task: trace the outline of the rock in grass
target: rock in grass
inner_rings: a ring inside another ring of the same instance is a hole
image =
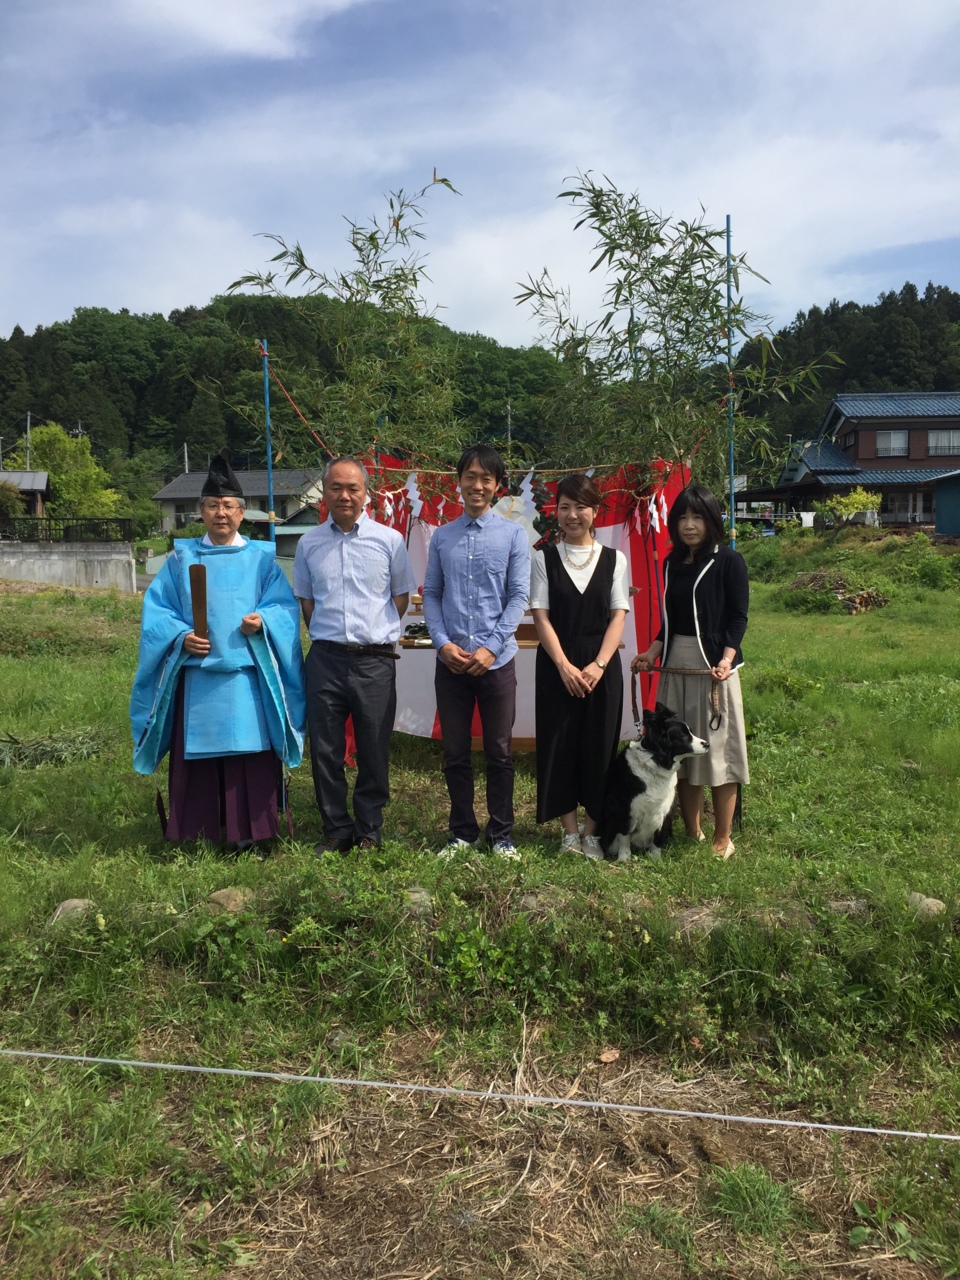
[[[432,897],[428,890],[418,885],[414,885],[406,891],[406,914],[410,917],[423,920],[431,919],[433,915],[433,908]]]
[[[867,915],[869,910],[869,904],[866,899],[858,898],[848,898],[844,899],[831,900],[825,903],[825,909],[832,914],[856,917],[862,917]]]
[[[907,902],[918,917],[935,918],[944,912],[946,908],[945,903],[938,899],[927,897],[917,891],[908,895]]]
[[[699,935],[709,936],[722,926],[722,920],[718,914],[713,908],[701,905],[688,907],[673,916],[673,924],[684,938],[689,938]]]
[[[623,909],[628,918],[640,917],[654,906],[651,900],[642,895],[635,893],[625,893],[621,900]]]
[[[94,907],[93,901],[89,899],[70,898],[61,902],[54,911],[49,921],[50,925],[69,920],[77,920],[81,919],[90,913]]]
[[[561,910],[567,905],[567,901],[561,892],[554,886],[548,885],[537,891],[526,891],[516,902],[516,909],[523,914],[537,914],[542,915]]]
[[[799,904],[787,902],[779,907],[768,907],[747,913],[746,918],[751,919],[762,928],[772,930],[779,928],[788,928],[807,931],[811,926],[812,922],[809,916]]]
[[[227,887],[210,894],[207,900],[210,905],[217,913],[237,913],[245,909],[252,901],[254,897],[254,891],[248,888]]]

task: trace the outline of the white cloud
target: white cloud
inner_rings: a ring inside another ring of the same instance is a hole
[[[182,56],[196,58],[203,55],[246,56],[257,58],[289,58],[298,54],[298,34],[305,25],[318,22],[371,0],[270,0],[269,4],[260,0],[112,0],[113,18],[119,24],[166,46],[167,52],[178,50]]]
[[[955,69],[958,47],[955,0],[919,0],[907,13],[891,0],[817,0],[788,10],[749,0],[717,9],[700,0],[678,0],[668,10],[647,0],[596,0],[590,11],[566,0],[547,5],[519,0],[508,8],[478,0],[448,14],[490,18],[476,39],[459,43],[428,0],[384,1],[384,14],[409,25],[411,54],[392,60],[392,47],[319,47],[312,26],[339,12],[345,18],[328,29],[344,39],[347,8],[373,0],[280,0],[268,9],[244,0],[100,0],[66,8],[41,47],[40,27],[18,26],[7,56],[7,126],[1,141],[0,236],[14,275],[0,306],[0,334],[15,323],[47,322],[91,302],[150,310],[200,302],[269,256],[254,234],[268,229],[299,240],[323,267],[346,263],[342,214],[361,220],[381,207],[381,192],[427,182],[434,165],[464,193],[460,200],[439,191],[427,208],[433,296],[447,322],[509,341],[533,341],[533,322],[512,303],[518,281],[547,264],[586,315],[596,304],[601,282],[587,273],[591,240],[556,196],[566,176],[586,167],[675,215],[694,216],[702,199],[715,222],[732,213],[735,242],[773,282],[756,299],[781,320],[837,291],[875,288],[868,269],[852,277],[843,262],[886,245],[941,240],[953,235],[960,194],[960,106]],[[283,70],[266,89],[257,71],[285,57],[306,71],[294,83]],[[162,67],[193,58],[187,95],[183,69],[169,82]],[[363,22],[363,40],[377,40],[378,22]],[[33,74],[42,48],[45,84]],[[216,88],[200,92],[209,73]]]

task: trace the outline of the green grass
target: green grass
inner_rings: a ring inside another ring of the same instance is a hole
[[[685,1266],[695,1274],[698,1270],[694,1238],[690,1223],[680,1210],[654,1202],[640,1209],[632,1205],[625,1206],[622,1216],[624,1233],[632,1231],[648,1233],[661,1247],[677,1254]]]
[[[790,1227],[796,1225],[801,1216],[800,1209],[790,1188],[772,1178],[765,1168],[749,1163],[744,1163],[735,1168],[717,1170],[711,1177],[712,1202],[715,1209],[739,1235],[758,1235],[769,1241],[779,1240]]]
[[[362,1076],[608,1094],[596,1054],[611,1044],[622,1051],[609,1079],[632,1070],[692,1082],[663,1105],[766,1112],[960,1132],[960,909],[960,602],[956,588],[927,586],[959,562],[924,544],[852,535],[833,547],[803,536],[746,546],[755,580],[744,680],[752,775],[736,857],[724,865],[682,838],[659,861],[605,868],[556,856],[557,833],[536,827],[533,759],[518,761],[518,864],[480,857],[437,863],[447,811],[436,743],[396,738],[384,850],[364,860],[311,854],[320,829],[306,769],[291,779],[296,834],[267,859],[165,845],[158,833],[152,780],[132,774],[126,710],[136,659],[138,602],[107,593],[0,594],[0,738],[35,744],[0,770],[0,1044],[73,1052]],[[0,1275],[211,1277],[246,1261],[255,1274],[282,1274],[280,1240],[267,1232],[280,1204],[329,1204],[328,1241],[342,1228],[369,1275],[474,1263],[473,1275],[491,1275],[538,1218],[549,1184],[563,1251],[516,1255],[517,1274],[615,1275],[626,1249],[637,1272],[718,1274],[749,1254],[786,1274],[803,1271],[807,1234],[829,1235],[835,1265],[850,1257],[849,1232],[865,1225],[859,1249],[912,1250],[950,1274],[960,1273],[960,1231],[950,1208],[960,1190],[960,1144],[820,1145],[812,1138],[769,1136],[727,1136],[729,1158],[700,1168],[695,1135],[672,1128],[673,1156],[635,1120],[607,1132],[588,1116],[448,1114],[442,1134],[431,1103],[384,1101],[373,1129],[369,1101],[334,1090],[8,1061],[0,1063]],[[889,608],[859,615],[795,613],[783,604],[792,577],[826,565],[891,597]],[[411,1219],[410,1256],[389,1262],[362,1250],[375,1222],[406,1241]],[[205,899],[226,884],[254,890],[251,908],[235,916],[214,916]],[[710,904],[722,922],[711,935],[682,935],[675,914],[694,904]],[[407,1202],[375,1208],[392,1185],[371,1173],[380,1163],[409,1172]],[[66,897],[93,899],[94,911],[76,923],[46,924]],[[942,916],[919,920],[906,901],[913,890],[946,902]],[[339,1187],[371,1196],[369,1215],[353,1225]],[[410,914],[407,894],[416,885],[430,893],[432,914]],[[646,1195],[602,1180],[620,1166]],[[593,1237],[568,1238],[589,1203]],[[848,1209],[854,1198],[874,1215],[867,1222]],[[272,1239],[278,1268],[257,1248]],[[581,1207],[562,1214],[567,1189]],[[303,1225],[299,1248],[320,1231]]]

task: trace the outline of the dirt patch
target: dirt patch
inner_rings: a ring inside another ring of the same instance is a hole
[[[885,1158],[884,1149],[869,1138],[554,1106],[529,1107],[487,1099],[447,1098],[357,1091],[341,1093],[336,1104],[315,1114],[287,1151],[284,1184],[264,1194],[208,1202],[198,1193],[183,1200],[175,1250],[194,1262],[203,1250],[244,1249],[245,1264],[221,1274],[259,1280],[474,1280],[496,1276],[576,1278],[680,1277],[692,1274],[743,1280],[795,1272],[818,1277],[842,1275],[857,1280],[922,1280],[936,1273],[878,1247],[854,1252],[846,1241],[867,1168]],[[614,1064],[585,1061],[574,1080],[541,1074],[535,1062],[521,1062],[513,1078],[497,1081],[493,1088],[739,1114],[755,1113],[756,1101],[735,1075],[716,1072],[683,1082],[661,1072],[648,1060],[627,1057]],[[795,1223],[776,1242],[742,1234],[714,1208],[712,1188],[717,1171],[748,1164],[763,1168],[776,1183],[789,1184],[798,1207]],[[389,1057],[412,1074],[429,1059],[436,1032],[394,1038]],[[122,1254],[125,1244],[108,1228],[117,1204],[83,1198],[86,1230]],[[641,1226],[651,1207],[672,1213],[687,1242],[682,1249]],[[224,1186],[214,1152],[195,1148],[190,1163]],[[168,1115],[186,1109],[188,1086],[177,1082],[163,1102]],[[18,1204],[52,1194],[49,1182],[42,1188],[17,1187]],[[455,1083],[482,1089],[488,1082],[464,1072]],[[270,1113],[271,1099],[263,1092],[263,1112]]]
[[[836,1143],[826,1134],[553,1108],[530,1109],[476,1100],[388,1099],[355,1098],[349,1112],[319,1124],[305,1145],[301,1181],[281,1194],[247,1208],[222,1208],[206,1225],[209,1234],[251,1235],[256,1262],[243,1270],[253,1280],[303,1280],[499,1276],[604,1277],[677,1276],[689,1274],[682,1256],[630,1222],[653,1204],[676,1211],[691,1227],[692,1244],[704,1274],[744,1278],[781,1274],[781,1261],[812,1275],[844,1274],[862,1279],[917,1280],[931,1273],[905,1260],[865,1253],[862,1260],[846,1244],[853,1195],[849,1178],[839,1177]],[[521,1084],[563,1096],[583,1093],[677,1108],[750,1111],[750,1099],[734,1079],[719,1077],[681,1083],[639,1066],[618,1072],[590,1064],[572,1089],[569,1081],[521,1080]],[[803,1209],[796,1230],[775,1247],[753,1238],[743,1238],[710,1211],[710,1173],[745,1163],[761,1166],[778,1182],[791,1184]],[[841,1163],[853,1172],[870,1158],[861,1138],[841,1142]]]

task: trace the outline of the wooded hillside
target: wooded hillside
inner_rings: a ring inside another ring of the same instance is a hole
[[[80,307],[71,319],[25,334],[19,326],[0,345],[0,423],[22,435],[27,409],[36,423],[52,419],[72,431],[79,426],[90,439],[95,456],[108,463],[147,450],[156,451],[155,464],[171,476],[181,469],[184,443],[198,465],[226,441],[240,455],[262,448],[262,372],[257,339],[267,337],[272,362],[296,399],[298,369],[337,369],[337,352],[325,337],[324,313],[341,304],[319,295],[293,303],[268,296],[238,295],[214,298],[208,306],[173,311],[168,318]],[[503,347],[487,336],[458,334],[434,322],[435,341],[453,348],[457,373],[457,408],[464,440],[505,436],[509,399],[514,440],[536,441],[540,404],[556,378],[556,359],[544,350]],[[293,411],[275,387],[271,413],[280,434],[294,423]],[[14,431],[4,431],[9,449]]]
[[[239,294],[214,298],[207,307],[175,310],[168,317],[79,307],[72,318],[26,334],[19,326],[0,345],[0,432],[9,451],[29,409],[36,424],[49,419],[87,434],[95,457],[107,465],[120,488],[130,488],[131,470],[162,480],[181,471],[184,443],[196,466],[226,441],[240,457],[260,452],[262,435],[262,376],[257,339],[268,337],[272,362],[295,398],[304,369],[338,371],[337,355],[326,320],[340,303],[320,294],[294,302],[274,297]],[[922,294],[909,282],[870,305],[838,301],[803,312],[776,336],[784,364],[800,366],[834,350],[844,363],[823,367],[820,387],[812,396],[753,408],[768,411],[777,444],[815,434],[829,401],[838,391],[960,389],[960,293],[930,283]],[[561,363],[542,347],[508,348],[481,334],[460,334],[433,320],[430,331],[437,343],[448,345],[454,357],[457,412],[463,440],[506,438],[508,400],[512,406],[512,438],[537,461],[546,413],[562,399]],[[277,434],[312,449],[310,438],[296,431],[293,411],[276,388],[271,405]]]
[[[861,391],[931,391],[960,389],[960,293],[929,283],[921,296],[915,284],[906,282],[900,290],[882,294],[874,305],[832,300],[825,309],[817,306],[798,314],[793,323],[777,333],[776,345],[786,363],[801,364],[833,349],[844,363],[823,368],[820,389],[808,400],[797,398],[790,403],[776,402],[766,406],[777,443],[785,443],[789,434],[794,440],[810,438],[818,431],[826,408],[837,393]]]

